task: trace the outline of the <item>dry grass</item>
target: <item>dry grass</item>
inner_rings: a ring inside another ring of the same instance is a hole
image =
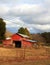
[[[49,59],[50,55],[49,51],[50,53],[50,47],[48,51],[48,47],[47,50],[45,48],[35,49],[31,48],[27,49],[26,48],[24,49],[21,48],[21,49],[16,48],[18,49],[14,48],[0,48],[0,65],[50,65],[50,57]]]
[[[0,65],[50,65],[50,61],[48,60],[41,60],[37,61],[29,61],[17,62],[0,62]]]

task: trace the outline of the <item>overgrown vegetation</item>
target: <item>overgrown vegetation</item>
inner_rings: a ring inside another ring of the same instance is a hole
[[[50,64],[50,56],[49,56],[50,54],[48,53],[50,50],[46,53],[46,50],[42,48],[42,49],[33,49],[33,48],[32,49],[25,49],[25,52],[24,49],[21,48],[21,49],[19,49],[17,48],[16,50],[15,48],[11,48],[10,50],[9,48],[0,48],[0,65],[49,65]],[[46,57],[48,57],[47,59]],[[23,56],[25,56],[23,57]],[[25,57],[25,58],[24,58]],[[23,58],[23,59],[22,58]],[[28,59],[28,60],[27,60]]]

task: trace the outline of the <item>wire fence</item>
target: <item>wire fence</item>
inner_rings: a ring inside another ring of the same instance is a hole
[[[47,48],[45,47],[46,48],[34,49],[34,48],[0,48],[0,56],[1,58],[3,57],[6,58],[7,57],[10,58],[12,61],[14,57],[14,59],[17,59],[17,60],[25,60],[25,59],[30,60],[31,59],[31,60],[46,59],[49,58],[50,59],[50,48]],[[3,49],[3,50],[2,49]],[[11,58],[12,58],[12,59]]]
[[[18,49],[16,55],[17,59],[48,59],[46,58],[50,57],[50,49],[46,48],[48,49],[29,49],[25,48],[23,49]]]

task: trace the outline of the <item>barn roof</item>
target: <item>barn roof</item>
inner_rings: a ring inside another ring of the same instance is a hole
[[[12,38],[8,37],[5,39],[8,40]]]
[[[32,42],[38,42],[35,40],[27,40],[25,41]]]
[[[23,37],[28,38],[30,37],[28,36],[23,34],[17,33],[15,33]]]

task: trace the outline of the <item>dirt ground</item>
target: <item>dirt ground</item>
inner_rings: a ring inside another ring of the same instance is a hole
[[[42,48],[38,49],[30,48],[28,49],[24,48],[26,49],[20,48],[22,49],[16,48],[2,48],[1,46],[0,51],[0,65],[50,65],[50,47],[49,49],[47,48]]]

